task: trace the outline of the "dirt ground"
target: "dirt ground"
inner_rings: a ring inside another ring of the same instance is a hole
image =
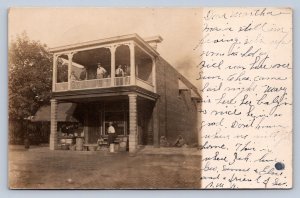
[[[9,187],[15,189],[96,189],[152,189],[171,189],[175,188],[186,189],[200,189],[200,155],[190,155],[186,152],[182,154],[170,151],[166,153],[162,154],[155,152],[141,152],[133,156],[127,152],[111,153],[104,151],[87,151],[83,152],[73,151],[51,151],[46,147],[32,147],[28,150],[23,149],[23,147],[10,147],[9,158]]]

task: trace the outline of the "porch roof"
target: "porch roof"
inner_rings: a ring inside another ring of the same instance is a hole
[[[73,50],[77,50],[81,48],[91,47],[99,45],[103,45],[113,43],[119,42],[132,40],[136,42],[140,45],[151,54],[155,56],[158,56],[159,54],[156,50],[137,34],[127,34],[129,35],[125,35],[107,38],[90,41],[73,44],[51,48],[50,49],[49,51],[53,53],[68,51]]]

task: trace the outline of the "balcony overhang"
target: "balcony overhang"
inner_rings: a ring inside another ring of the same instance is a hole
[[[140,87],[136,86],[125,86],[123,87],[114,87],[98,89],[78,90],[74,90],[58,92],[54,92],[52,93],[52,97],[58,100],[72,102],[88,102],[100,100],[105,97],[120,97],[118,98],[127,97],[129,93],[134,93],[144,98],[155,101],[159,98],[159,95]]]
[[[121,42],[132,41],[136,42],[136,43],[149,53],[154,56],[159,56],[159,53],[148,43],[137,34],[127,34],[129,35],[125,35],[113,37],[102,39],[85,42],[84,42],[73,44],[62,46],[51,48],[48,50],[52,53],[57,53],[69,51],[80,51],[80,49],[87,48],[95,47],[95,48],[99,46],[112,44]]]

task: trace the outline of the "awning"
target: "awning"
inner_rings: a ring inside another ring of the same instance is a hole
[[[72,103],[59,103],[58,106],[57,121],[60,122],[78,122],[78,121],[73,115],[74,112],[77,106],[76,104]],[[43,121],[51,121],[51,107],[50,105],[46,105],[39,108],[35,115],[35,116],[30,120],[34,122]]]
[[[72,61],[72,66],[82,69],[84,68],[84,66],[80,64],[73,62]],[[62,64],[64,64],[68,65],[69,64],[69,60],[62,58],[60,58],[62,62]]]
[[[193,90],[191,90],[191,98],[197,100],[201,99],[200,95]]]
[[[185,85],[187,84],[184,84],[179,78],[178,84],[179,82],[179,90],[189,90],[189,88]]]

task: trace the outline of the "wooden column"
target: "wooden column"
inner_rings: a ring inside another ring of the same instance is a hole
[[[129,94],[129,131],[130,131],[129,138],[129,152],[133,153],[136,152],[138,142],[137,135],[137,95],[135,94]]]
[[[85,143],[89,143],[89,132],[90,122],[89,118],[90,120],[89,114],[90,106],[89,104],[85,104],[84,115],[84,139]]]
[[[116,71],[115,66],[115,54],[116,48],[117,47],[114,46],[110,47],[111,57],[111,86],[115,86],[115,81],[114,83],[115,79],[115,69]]]
[[[152,118],[153,120],[153,143],[154,147],[159,147],[160,145],[160,133],[159,128],[160,130],[159,123],[159,113],[158,102],[159,102],[158,99],[155,103],[155,104],[153,108]]]
[[[58,146],[58,140],[57,123],[57,113],[58,103],[56,99],[52,99],[51,102],[51,118],[50,137],[49,144],[50,150],[56,150]]]
[[[131,85],[135,85],[136,83],[136,74],[135,59],[135,48],[134,43],[132,43],[129,45],[130,51],[130,83]]]
[[[55,53],[53,56],[53,71],[52,86],[52,91],[55,92],[55,89],[57,81],[57,59],[58,57]]]
[[[152,82],[154,89],[154,93],[156,93],[157,92],[156,87],[156,59],[154,58],[152,58]]]
[[[68,65],[68,90],[71,90],[71,79],[70,79],[72,71],[72,63],[73,53],[69,53],[68,56],[68,62],[69,60]]]

